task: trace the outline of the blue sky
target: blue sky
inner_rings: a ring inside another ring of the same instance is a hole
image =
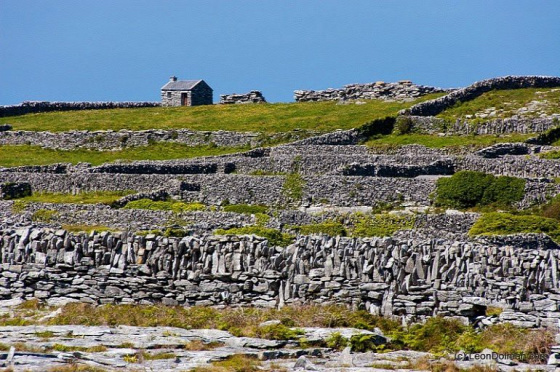
[[[25,100],[96,101],[159,101],[159,89],[173,73],[181,79],[204,79],[214,88],[214,101],[219,100],[219,94],[260,90],[270,102],[292,101],[295,89],[322,89],[354,83],[408,79],[420,84],[448,87],[464,86],[481,79],[512,74],[560,75],[560,1],[418,0],[383,1],[365,0],[277,0],[196,0],[182,1],[160,0],[0,0],[0,104],[15,104]]]

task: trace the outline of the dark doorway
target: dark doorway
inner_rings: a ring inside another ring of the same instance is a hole
[[[189,94],[187,93],[182,93],[181,96],[181,105],[184,106],[190,106],[190,101]]]

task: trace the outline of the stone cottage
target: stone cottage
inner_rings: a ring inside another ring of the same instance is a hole
[[[177,80],[177,77],[173,76],[169,80],[161,89],[162,106],[186,106],[209,105],[213,104],[213,89],[203,80]]]

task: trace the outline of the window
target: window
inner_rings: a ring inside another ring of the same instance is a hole
[[[171,92],[167,92],[167,98],[171,98]]]

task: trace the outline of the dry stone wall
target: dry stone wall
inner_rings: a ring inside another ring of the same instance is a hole
[[[560,286],[558,281],[560,252],[557,245],[544,236],[527,235],[504,239],[476,240],[433,238],[411,232],[389,238],[369,238],[359,239],[319,236],[301,236],[291,245],[285,248],[270,246],[266,240],[252,236],[193,236],[180,239],[149,235],[144,237],[118,233],[105,233],[74,236],[63,230],[35,229],[8,229],[0,232],[1,274],[0,295],[3,299],[18,298],[36,298],[54,301],[69,299],[92,303],[132,303],[149,304],[157,302],[172,305],[215,305],[234,304],[271,307],[303,302],[340,303],[363,307],[374,314],[399,315],[409,318],[421,318],[437,314],[473,318],[484,313],[486,306],[498,306],[506,309],[500,317],[520,325],[530,327],[556,324],[559,317]]]
[[[461,89],[456,90],[442,97],[417,104],[401,112],[404,114],[418,116],[434,116],[451,107],[457,103],[471,100],[491,90],[502,89],[537,88],[547,88],[560,86],[560,77],[544,76],[506,76],[504,77],[494,78],[480,81]]]
[[[514,117],[510,118],[490,120],[475,125],[467,120],[459,120],[451,124],[440,118],[431,116],[409,116],[412,123],[413,130],[417,132],[433,134],[438,133],[443,133],[459,135],[483,135],[490,134],[494,135],[514,133],[528,134],[529,133],[541,133],[559,125],[560,121],[556,117],[533,118]]]
[[[162,105],[158,102],[59,102],[37,101],[26,101],[18,105],[0,106],[0,117],[4,117],[20,115],[31,113],[58,111],[93,110],[102,109],[127,108],[150,107],[157,107]]]

